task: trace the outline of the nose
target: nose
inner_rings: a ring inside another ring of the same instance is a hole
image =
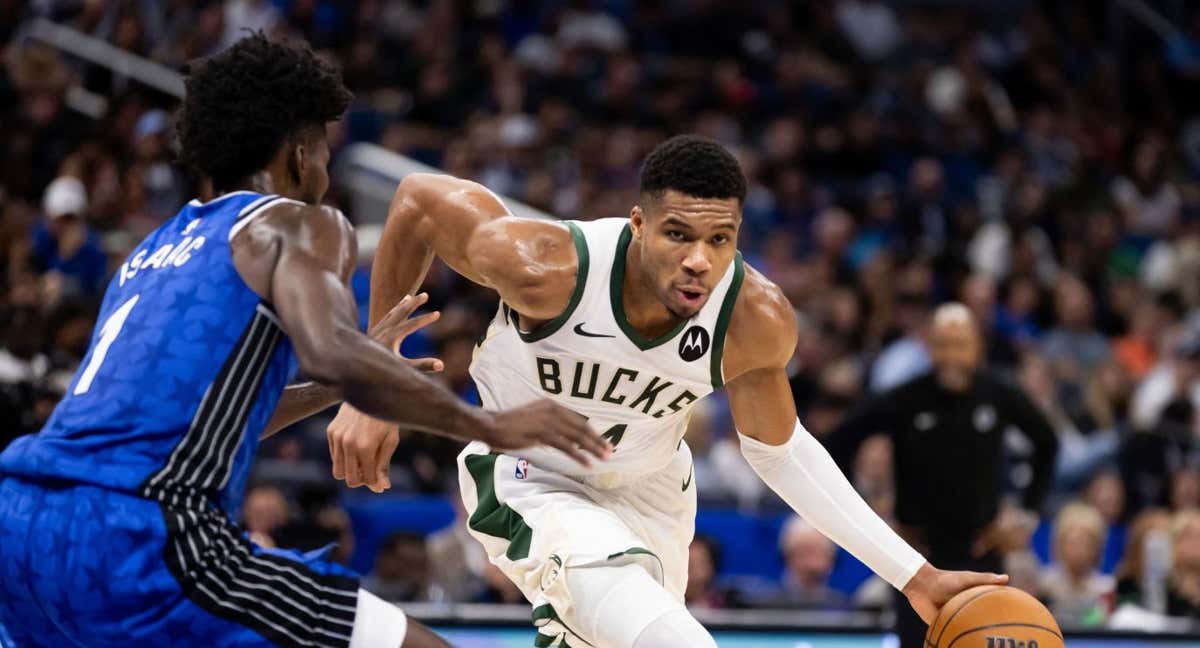
[[[700,276],[712,269],[712,265],[705,253],[702,245],[694,245],[688,251],[683,261],[682,265],[689,275],[696,276]]]

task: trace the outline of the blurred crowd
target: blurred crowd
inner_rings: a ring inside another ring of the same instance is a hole
[[[781,286],[797,310],[801,337],[790,372],[801,421],[819,437],[834,429],[855,402],[903,383],[931,367],[925,343],[929,312],[942,301],[961,300],[983,327],[987,366],[1019,385],[1051,423],[1060,441],[1052,495],[1042,515],[1050,546],[1048,567],[1026,550],[1011,551],[1005,562],[1019,584],[1043,597],[1066,623],[1088,626],[1150,624],[1140,613],[1200,618],[1200,118],[1200,12],[1183,3],[1149,2],[1173,29],[1156,33],[1112,2],[956,2],[656,0],[483,1],[381,0],[0,0],[0,441],[39,429],[84,355],[104,281],[131,246],[196,192],[195,181],[172,162],[172,99],[124,75],[61,54],[24,36],[31,18],[47,18],[173,68],[219,50],[251,29],[300,38],[340,64],[357,100],[330,136],[338,151],[349,142],[367,141],[462,176],[563,218],[625,216],[636,199],[640,159],[673,132],[699,132],[721,141],[736,153],[750,182],[739,243],[749,262]],[[325,474],[323,426],[319,418],[265,444],[263,467],[243,513],[248,529],[264,542],[295,545],[337,539],[346,560],[353,549],[353,528]],[[690,604],[832,608],[889,601],[872,580],[853,593],[829,587],[835,548],[798,521],[785,523],[778,545],[786,569],[771,583],[743,586],[723,573],[720,544],[706,537],[694,543]],[[519,594],[477,554],[459,523],[432,537],[402,533],[385,541],[370,578],[399,600],[519,600]],[[702,502],[754,514],[777,505],[739,457],[726,407],[716,396],[694,417],[689,434]],[[406,352],[443,358],[445,380],[466,399],[475,397],[467,370],[475,340],[495,300],[435,265],[425,287],[444,316],[436,327],[406,342]],[[399,493],[443,494],[454,487],[452,443],[406,434],[393,471]],[[850,473],[880,514],[891,515],[892,446],[880,437],[864,444]],[[1009,480],[1014,494],[1029,480],[1016,460]],[[348,209],[347,190],[335,180],[329,200]],[[460,566],[449,581],[429,564]]]

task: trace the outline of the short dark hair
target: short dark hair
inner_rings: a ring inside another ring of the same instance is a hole
[[[212,181],[216,190],[230,189],[267,165],[285,142],[301,134],[305,129],[319,127],[340,117],[353,98],[337,70],[317,57],[307,44],[271,40],[259,31],[243,38],[226,50],[189,67],[185,83],[186,93],[178,126],[181,161]]]
[[[736,198],[740,203],[744,201],[747,189],[746,179],[737,161],[732,154],[716,141],[698,135],[680,135],[671,138],[655,147],[645,160],[642,166],[640,192],[658,199],[666,190],[673,190],[697,198]]]

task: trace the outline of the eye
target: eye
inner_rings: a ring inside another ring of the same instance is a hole
[[[725,244],[729,240],[727,235],[723,234],[718,234],[711,239],[713,244],[717,245],[721,245]]]
[[[681,231],[675,230],[668,230],[666,234],[672,240],[677,241],[681,241],[685,240],[685,236]]]

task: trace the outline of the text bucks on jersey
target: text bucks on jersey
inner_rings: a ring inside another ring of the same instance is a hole
[[[470,369],[486,408],[504,409],[546,396],[589,418],[590,423],[614,445],[613,457],[586,469],[554,449],[534,449],[521,452],[533,469],[546,469],[571,475],[592,476],[586,481],[603,489],[625,485],[665,467],[679,449],[691,406],[723,383],[721,364],[725,335],[744,272],[740,254],[726,272],[699,313],[658,337],[650,340],[638,333],[625,318],[622,297],[625,257],[631,238],[627,219],[605,219],[589,222],[568,222],[579,259],[578,279],[566,310],[559,317],[531,331],[520,330],[517,315],[502,303],[477,349]]]

